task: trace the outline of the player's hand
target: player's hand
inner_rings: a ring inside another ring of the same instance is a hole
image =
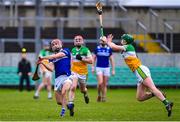
[[[82,58],[80,54],[77,54],[76,57],[76,59],[81,60],[82,60]]]
[[[31,76],[33,74],[30,72],[28,72],[28,76]]]
[[[111,34],[110,33],[107,37],[107,41],[110,42],[112,42],[112,40],[114,36]]]
[[[43,60],[43,58],[44,57],[40,56],[39,55],[38,60]]]
[[[17,74],[20,76],[22,76],[22,73],[20,72]]]
[[[115,70],[112,70],[112,74],[114,77],[115,73]]]
[[[42,63],[42,59],[43,58],[39,57],[37,63],[35,64],[41,64]]]

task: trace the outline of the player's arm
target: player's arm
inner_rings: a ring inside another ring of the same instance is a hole
[[[92,67],[91,71],[92,69],[92,73],[94,73],[95,65],[96,60],[97,58],[95,54],[93,54],[93,58]]]
[[[108,34],[107,42],[106,42],[108,46],[112,48],[113,50],[118,51],[125,51],[125,50],[124,46],[116,45],[116,44],[112,42],[113,36],[111,33],[109,36]]]
[[[82,61],[86,63],[90,64],[94,63],[93,62],[92,54],[91,56],[85,57],[82,58]]]
[[[93,58],[91,53],[88,49],[87,54],[88,55],[84,57],[83,58],[80,54],[76,55],[76,59],[77,59],[83,62],[88,64],[92,64],[93,62]]]
[[[63,52],[58,52],[60,53],[53,54],[48,56],[40,57],[42,59],[49,59],[47,60],[51,59],[55,59],[60,58],[65,56],[67,55]]]
[[[88,49],[87,56],[86,57],[82,57],[82,61],[86,63],[91,64],[93,63],[93,57],[90,51]]]
[[[115,63],[113,55],[110,56],[110,61],[112,69],[112,75],[115,75]]]
[[[46,66],[46,69],[52,72],[54,71],[54,64],[51,62],[47,64],[44,63],[43,60],[38,61],[38,64],[42,64],[45,68]]]

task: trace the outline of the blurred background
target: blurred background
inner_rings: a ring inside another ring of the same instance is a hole
[[[26,49],[27,58],[30,62],[32,67],[32,71],[34,71],[37,58],[37,56],[42,48],[43,40],[50,40],[57,38],[63,40],[65,47],[72,48],[73,46],[73,39],[75,35],[82,34],[85,39],[86,46],[89,47],[92,52],[98,43],[100,32],[99,20],[96,11],[95,4],[98,0],[0,0],[0,76],[0,87],[17,87],[19,83],[19,78],[17,71],[18,62],[20,61],[22,48]],[[138,56],[142,61],[144,65],[146,65],[150,68],[154,81],[157,86],[178,87],[180,86],[180,14],[180,0],[101,0],[104,6],[103,9],[103,23],[105,35],[112,33],[114,36],[114,42],[118,43],[122,34],[129,33],[133,35],[135,39],[135,45]],[[119,53],[114,52],[116,67],[116,75],[110,78],[109,86],[122,86],[129,87],[136,86],[136,82],[135,77],[126,66]],[[96,86],[97,82],[95,77],[90,71],[88,82],[88,86]],[[35,83],[31,79],[31,87],[34,87]]]

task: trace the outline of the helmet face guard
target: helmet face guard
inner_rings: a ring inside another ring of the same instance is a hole
[[[121,39],[126,41],[128,45],[129,44],[130,44],[134,42],[134,39],[132,35],[128,34],[123,34],[121,37]]]

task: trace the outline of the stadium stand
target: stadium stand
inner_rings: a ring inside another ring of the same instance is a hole
[[[176,53],[180,52],[180,33],[173,33],[173,47],[172,51]],[[164,34],[162,33],[158,33],[159,40],[162,41],[164,40]],[[167,40],[170,40],[171,36],[170,32],[169,34],[168,32],[166,36]],[[171,42],[169,41],[167,41],[167,47],[170,48],[171,46]],[[155,37],[156,34],[155,33],[151,33],[151,36],[154,37]]]
[[[152,36],[148,34],[144,36],[145,35],[140,34],[136,35],[137,34],[133,34],[134,38],[135,36],[135,41],[138,41],[140,47],[141,47],[146,50],[146,51],[150,53],[154,53],[158,52],[161,53],[166,52],[163,48],[162,49],[160,43],[152,39],[154,38],[150,37]],[[147,41],[144,41],[145,40]]]

